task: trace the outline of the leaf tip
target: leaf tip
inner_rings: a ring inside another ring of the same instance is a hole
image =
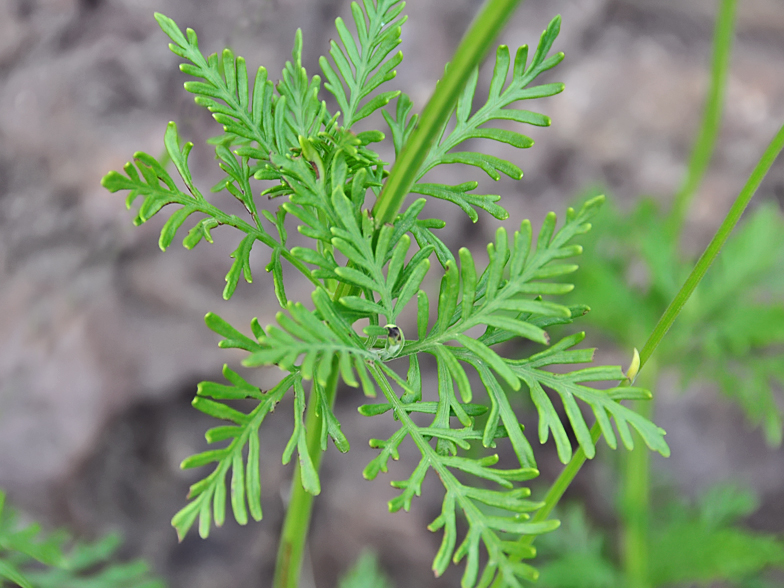
[[[547,30],[552,31],[557,35],[560,31],[562,19],[561,15],[559,14],[552,19],[548,25]]]

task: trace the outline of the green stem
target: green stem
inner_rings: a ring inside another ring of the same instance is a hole
[[[716,22],[713,40],[711,78],[698,137],[693,147],[686,175],[674,201],[668,221],[668,228],[672,236],[678,235],[691,201],[706,172],[713,154],[721,122],[724,98],[732,48],[737,0],[722,0]]]
[[[646,342],[640,355],[640,372],[649,359],[653,352],[674,322],[680,311],[718,254],[754,194],[777,157],[784,147],[784,126],[782,126],[766,149],[757,165],[715,235],[681,289],[662,316]],[[578,448],[572,458],[547,492],[543,507],[532,517],[531,522],[540,522],[547,519],[587,459],[582,448]],[[595,444],[601,436],[601,430],[597,422],[590,430],[592,442]],[[533,543],[535,536],[523,536],[520,540],[521,544],[528,545]],[[492,587],[502,586],[497,581]]]
[[[378,226],[393,222],[416,179],[416,174],[425,160],[441,128],[447,121],[472,71],[483,59],[490,49],[496,37],[516,8],[521,0],[488,0],[472,23],[459,45],[449,66],[423,111],[417,127],[409,138],[396,162],[374,207],[373,214]]]
[[[681,309],[705,274],[708,268],[713,262],[776,158],[784,147],[784,126],[782,126],[769,145],[713,238],[678,293],[663,314],[640,353],[640,371],[647,363],[654,351],[674,322]],[[541,512],[545,510],[549,514],[586,459],[584,452],[578,450],[556,481],[545,499],[545,505],[534,518],[535,521]],[[596,423],[591,429],[592,439],[598,440],[601,431]],[[563,487],[560,493],[554,490]]]
[[[297,463],[292,482],[291,494],[281,534],[275,569],[273,588],[298,588],[300,573],[312,510],[314,496],[305,491],[302,484],[300,467]],[[305,425],[308,451],[315,469],[319,471],[323,453],[321,449],[322,421],[318,404],[312,396],[307,409]],[[335,363],[324,391],[329,407],[334,406],[339,374],[337,363]]]
[[[642,439],[637,434],[637,442],[632,450],[623,455],[622,519],[623,523],[622,542],[622,558],[629,588],[652,588],[649,572],[650,454]],[[647,388],[653,388],[658,374],[656,368],[649,365],[648,370],[638,378],[637,384]],[[653,413],[653,400],[637,400],[631,406],[640,415],[650,419]]]
[[[645,364],[674,322],[677,316],[719,253],[722,247],[730,235],[753,196],[779,154],[784,148],[784,126],[782,126],[766,149],[740,193],[736,199],[721,225],[680,290],[661,317],[640,353],[641,366]]]

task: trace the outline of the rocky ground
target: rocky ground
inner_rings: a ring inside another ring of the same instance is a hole
[[[178,0],[2,0],[0,10],[0,485],[15,503],[49,524],[66,525],[88,537],[115,529],[126,535],[126,554],[144,556],[174,587],[214,588],[268,584],[290,470],[278,459],[290,429],[290,406],[282,406],[264,427],[262,465],[265,521],[243,528],[229,523],[205,542],[191,535],[179,545],[168,521],[181,506],[194,474],[179,470],[180,460],[204,447],[203,434],[210,422],[189,406],[197,381],[218,378],[222,363],[238,364],[242,356],[217,349],[215,335],[203,326],[203,314],[214,310],[236,325],[247,324],[253,315],[268,323],[277,307],[264,304],[274,295],[263,271],[263,252],[254,258],[257,281],[241,285],[230,303],[222,301],[223,280],[236,239],[229,231],[215,231],[215,244],[158,251],[159,219],[135,229],[119,195],[109,195],[98,183],[107,170],[119,169],[136,149],[161,154],[166,121],[178,120],[181,134],[198,145],[217,131],[214,123],[181,88],[185,79],[151,15],[157,10],[198,31],[205,51],[230,46],[250,63],[278,72],[289,55],[295,28],[302,27],[309,71],[316,71],[317,56],[327,50],[335,16],[350,14],[345,0],[224,0],[215,3]],[[566,83],[567,91],[536,106],[554,119],[552,128],[533,130],[538,145],[518,157],[527,175],[521,182],[502,181],[497,186],[514,219],[531,218],[535,225],[548,210],[562,211],[586,186],[603,185],[622,203],[646,193],[668,202],[683,174],[707,82],[714,0],[533,0],[525,2],[500,40],[512,46],[534,42],[553,14],[563,14],[562,34],[555,47],[568,57],[549,77]],[[356,415],[357,396],[342,392],[336,410],[353,448],[349,457],[328,450],[313,525],[309,565],[315,570],[303,586],[331,587],[364,546],[374,546],[398,587],[417,588],[458,585],[457,573],[436,581],[429,570],[439,539],[425,529],[439,507],[437,496],[420,499],[410,513],[387,514],[386,501],[393,495],[386,476],[371,483],[361,479],[361,470],[373,454],[366,439],[383,436],[376,423]],[[740,1],[738,32],[719,147],[689,218],[687,249],[696,250],[709,238],[764,147],[784,118],[784,5],[778,0]],[[674,457],[658,465],[683,488],[695,490],[732,475],[755,484],[764,505],[754,524],[778,532],[784,524],[784,453],[767,449],[758,435],[737,424],[742,417],[708,390],[696,389],[681,398],[664,385],[656,421],[668,430]],[[480,3],[476,0],[410,1],[397,81],[420,108]],[[475,225],[450,210],[447,242],[483,246],[498,225],[483,218]],[[218,178],[210,150],[197,147],[191,159],[199,185],[207,187]],[[758,196],[784,202],[784,167],[780,161]],[[598,505],[602,494],[589,469],[577,486]],[[275,372],[251,374],[259,386],[271,382]]]

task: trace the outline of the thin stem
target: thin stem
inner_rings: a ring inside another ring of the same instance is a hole
[[[314,496],[305,491],[302,484],[300,467],[297,463],[292,482],[291,494],[281,534],[275,569],[273,588],[298,588],[301,568],[311,515]],[[322,431],[322,418],[319,412],[318,402],[311,396],[306,415],[306,434],[308,451],[315,469],[319,471],[323,453],[320,446]],[[336,361],[324,390],[328,405],[334,406],[338,381],[338,367]]]
[[[726,84],[730,63],[734,31],[737,0],[722,0],[716,22],[713,40],[711,78],[698,137],[693,147],[686,175],[674,201],[668,221],[668,228],[672,236],[678,235],[692,199],[706,172],[713,154],[721,122]]]
[[[782,126],[766,149],[724,220],[680,290],[661,317],[640,353],[641,366],[645,364],[674,322],[677,316],[715,259],[741,217],[748,204],[779,154],[784,148],[784,126]]]
[[[420,118],[418,126],[413,132],[395,163],[373,210],[373,214],[378,226],[393,222],[405,198],[416,180],[416,174],[425,160],[441,128],[447,121],[472,71],[483,59],[490,49],[497,35],[512,15],[521,0],[488,0],[469,28],[458,47],[443,78],[438,83]]]
[[[640,371],[649,360],[654,351],[675,320],[680,311],[714,260],[740,218],[743,212],[772,165],[784,147],[784,126],[782,126],[766,149],[714,237],[699,260],[679,292],[664,313],[646,342],[640,355]],[[531,519],[532,522],[541,522],[549,516],[587,459],[582,448],[578,448],[570,461],[549,489],[544,499],[544,504]],[[595,444],[601,436],[601,429],[596,422],[590,430],[592,442]],[[536,537],[529,535],[521,537],[520,544],[531,545]],[[493,588],[501,587],[500,583],[494,582]]]
[[[623,523],[622,544],[623,567],[626,573],[627,583],[630,588],[652,588],[649,573],[649,533],[650,511],[650,453],[639,435],[634,434],[638,437],[634,448],[622,456],[623,462],[622,519]],[[653,388],[658,374],[656,368],[649,366],[636,383],[646,388]],[[650,419],[653,413],[653,400],[637,400],[631,406],[640,415]]]

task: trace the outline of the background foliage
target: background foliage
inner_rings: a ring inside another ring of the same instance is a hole
[[[160,580],[153,578],[146,564],[140,560],[123,564],[111,561],[121,541],[119,536],[111,535],[91,544],[75,542],[63,531],[50,534],[42,533],[39,524],[21,524],[19,515],[13,508],[5,504],[5,493],[0,492],[0,586],[19,586],[23,588],[162,588],[166,585]]]

